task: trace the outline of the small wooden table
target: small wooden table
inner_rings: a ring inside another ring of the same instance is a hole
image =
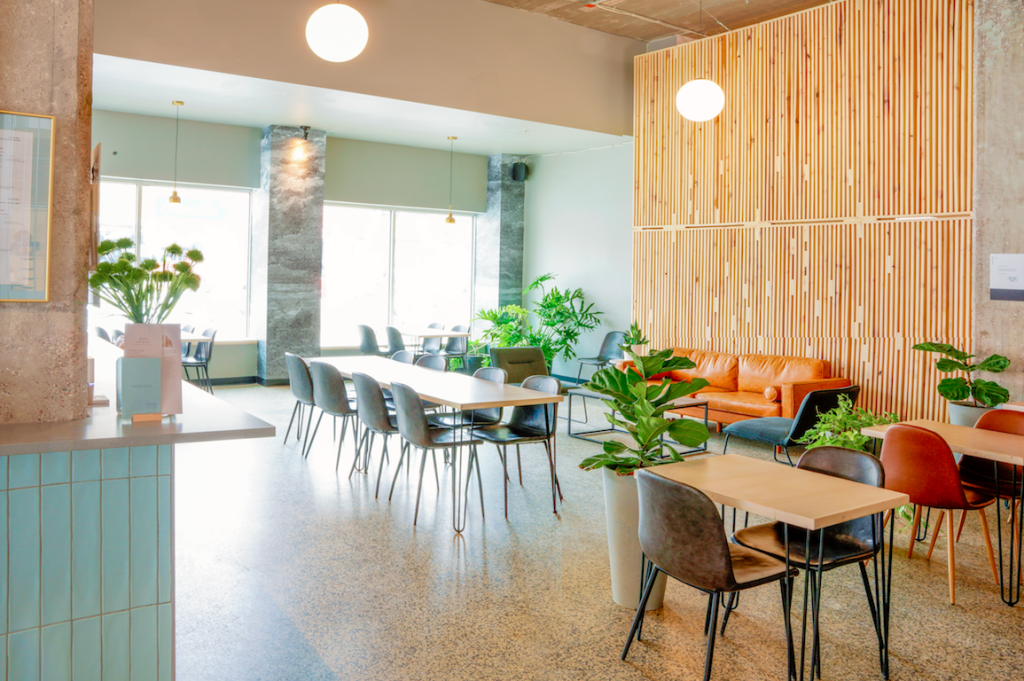
[[[893,531],[894,520],[890,521],[888,559],[884,546],[884,529],[881,525],[881,513],[909,502],[908,495],[810,471],[737,455],[725,455],[657,466],[648,470],[663,477],[699,489],[715,502],[760,515],[784,523],[785,531],[787,572],[789,568],[789,525],[809,530],[805,536],[805,556],[811,556],[811,534],[836,524],[875,514],[883,543],[879,572],[875,572],[874,596],[880,607],[880,620],[875,622],[883,676],[887,678],[889,655],[888,645]],[[816,660],[820,599],[809,599],[809,579],[805,579],[803,632],[801,638],[800,679],[804,678],[804,653],[806,642],[807,605],[811,600],[813,633],[811,658]],[[818,590],[820,595],[821,571],[814,569]],[[821,565],[822,544],[819,538],[819,553],[817,565]]]
[[[861,433],[868,436],[883,439],[891,425],[908,425],[920,427],[936,433],[945,440],[952,450],[959,453],[993,461],[997,489],[999,484],[999,462],[1020,466],[1024,466],[1024,436],[989,430],[955,425],[929,420],[914,420],[902,423],[862,428]],[[1005,604],[1012,606],[1019,602],[1021,594],[1022,558],[1021,546],[1024,542],[1017,541],[1017,552],[1014,556],[1013,546],[1014,542],[1010,542],[1009,557],[1004,556],[1002,539],[1001,522],[996,522],[999,551],[1001,598]],[[1024,527],[1024,502],[1020,506],[1019,527]],[[1022,498],[1024,498],[1024,475],[1019,482]],[[1017,479],[1011,479],[1011,488],[1018,486]]]
[[[445,372],[407,364],[376,356],[353,356],[349,357],[318,357],[306,358],[307,362],[316,361],[334,365],[344,377],[350,378],[354,372],[372,376],[381,386],[390,388],[397,381],[410,387],[426,400],[462,411],[511,406],[523,406],[560,403],[564,399],[562,395],[549,394],[516,386],[496,383],[454,372]],[[460,534],[465,528],[468,488],[470,471],[466,471],[467,494],[463,494],[458,454],[462,430],[457,428],[460,438],[453,448],[452,464],[453,528]],[[556,450],[552,442],[552,462],[557,461]]]

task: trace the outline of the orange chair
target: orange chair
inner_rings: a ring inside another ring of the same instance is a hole
[[[936,508],[940,511],[926,559],[930,559],[944,516],[947,520],[948,550],[948,571],[950,602],[955,604],[955,570],[953,510],[978,510],[980,517],[993,578],[998,582],[998,575],[987,520],[984,509],[995,501],[994,496],[965,488],[961,481],[958,469],[950,447],[938,434],[920,427],[905,425],[894,425],[888,429],[883,442],[881,460],[885,473],[885,488],[908,494],[912,503],[920,507]],[[919,510],[914,519],[920,519]]]
[[[997,489],[993,461],[965,455],[960,462],[960,475],[965,488],[977,492],[1013,502],[1011,513],[1012,521],[1011,548],[1014,541],[1020,542],[1020,530],[1018,523],[1017,505],[1021,503],[1020,482],[1024,476],[1024,467],[1002,462],[998,463],[998,472],[999,485]],[[976,424],[976,428],[1020,435],[1024,435],[1024,412],[997,409],[984,413]],[[956,539],[959,540],[966,514],[965,510],[961,516]],[[1015,480],[1017,484],[1011,484]]]

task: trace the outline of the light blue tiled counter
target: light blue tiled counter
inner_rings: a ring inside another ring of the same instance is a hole
[[[173,550],[174,443],[274,436],[274,427],[187,384],[183,387],[184,413],[162,423],[134,426],[120,419],[112,408],[94,408],[89,418],[68,423],[0,426],[0,681],[171,681],[174,677],[174,573]]]

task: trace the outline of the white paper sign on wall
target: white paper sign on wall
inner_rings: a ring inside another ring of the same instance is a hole
[[[1024,254],[990,254],[990,300],[1024,301]]]

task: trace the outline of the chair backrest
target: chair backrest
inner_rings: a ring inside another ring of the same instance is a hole
[[[482,367],[473,372],[473,377],[480,379],[502,384],[506,383],[507,379],[507,372],[501,368],[495,367]],[[472,410],[472,415],[469,420],[475,422],[495,423],[501,419],[502,407],[494,407],[481,409]]]
[[[515,432],[525,431],[538,434],[543,434],[549,437],[554,433],[557,421],[556,407],[554,403],[540,405],[514,406],[508,427]],[[555,395],[560,394],[561,386],[560,381],[554,377],[543,375],[529,376],[520,384],[524,388]]]
[[[448,337],[444,352],[451,354],[466,354],[468,347],[468,337]],[[460,325],[452,326],[452,332],[463,333],[468,331],[468,326]]]
[[[916,426],[896,424],[889,427],[885,434],[880,459],[885,471],[885,488],[909,494],[911,503],[928,507],[947,509],[965,508],[967,503],[956,462],[949,446],[937,433]]]
[[[114,329],[111,333],[112,342],[116,342],[118,338],[125,336],[123,329]]]
[[[520,384],[528,377],[536,375],[549,375],[549,371],[541,348],[534,346],[528,347],[492,347],[489,352],[491,366],[505,369],[508,374],[508,382],[512,384]]]
[[[105,329],[101,327],[95,327],[94,329],[95,335],[104,340],[111,343],[111,337]]]
[[[806,395],[794,419],[789,436],[789,441],[792,442],[799,439],[818,422],[819,415],[835,409],[839,404],[839,397],[846,394],[851,400],[855,404],[860,392],[860,387],[855,385],[841,388],[816,390],[811,392]]]
[[[402,363],[411,364],[415,364],[415,356],[413,352],[406,350],[400,350],[392,355],[391,359]]]
[[[189,356],[192,350],[192,343],[186,342],[181,342],[181,355],[183,358]],[[190,325],[181,325],[181,331],[190,333],[194,332],[194,326]]]
[[[639,499],[639,540],[645,556],[661,569],[682,582],[707,591],[731,590],[736,584],[729,547],[721,517],[714,503],[701,491],[681,483],[664,478],[648,470],[640,469],[635,474]]]
[[[389,414],[381,387],[375,379],[363,373],[353,372],[352,378],[356,392],[357,412],[360,422],[366,427],[376,432],[385,433],[394,431],[390,423]]]
[[[885,479],[884,469],[880,461],[872,455],[862,451],[842,447],[826,446],[808,450],[801,456],[796,468],[809,470],[875,487],[884,487]],[[876,552],[882,545],[881,532],[872,530],[875,520],[872,515],[833,525],[825,529],[826,536],[839,538],[852,537],[872,546]],[[799,536],[791,534],[790,541],[802,540],[803,534],[798,532]],[[797,528],[790,528],[791,533]]]
[[[405,346],[401,332],[395,327],[388,326],[386,329],[386,334],[388,345],[388,354],[392,355],[397,352],[405,350]]]
[[[417,392],[405,384],[394,382],[391,387],[397,417],[399,433],[407,442],[416,447],[426,448],[433,444],[429,432],[429,426],[425,414],[422,400]]]
[[[310,405],[314,405],[314,397],[312,381],[309,367],[301,357],[292,353],[285,353],[286,365],[289,377],[289,385],[292,395],[300,402]]]
[[[349,401],[344,378],[338,369],[334,366],[324,362],[314,361],[309,364],[309,370],[312,381],[314,404],[329,415],[346,415],[354,413]]]
[[[625,342],[625,332],[614,331],[607,333],[603,341],[598,355],[598,359],[604,361],[612,361],[618,359],[623,359],[624,353],[620,346]]]
[[[1013,434],[1024,435],[1024,412],[1002,409],[994,409],[984,413],[975,425],[976,428]],[[961,473],[970,473],[974,476],[992,480],[993,488],[995,479],[993,461],[966,455],[961,460],[959,466]],[[1011,485],[1012,476],[1016,474],[1016,480],[1020,481],[1024,473],[1022,467],[1003,462],[998,462],[1000,488],[1005,488]]]
[[[423,340],[422,348],[422,352],[435,354],[441,351],[441,338],[427,338]],[[443,329],[444,325],[440,323],[434,323],[428,324],[428,328],[433,329]]]
[[[416,360],[415,365],[441,371],[446,371],[447,361],[445,357],[437,355],[425,355],[420,357]]]
[[[208,342],[198,343],[194,355],[197,360],[203,361],[209,363],[212,358],[213,347],[217,331],[215,328],[208,328],[203,331],[201,335],[210,339]]]
[[[357,325],[360,339],[359,348],[363,355],[380,355],[379,345],[374,331],[371,327],[364,325]]]

